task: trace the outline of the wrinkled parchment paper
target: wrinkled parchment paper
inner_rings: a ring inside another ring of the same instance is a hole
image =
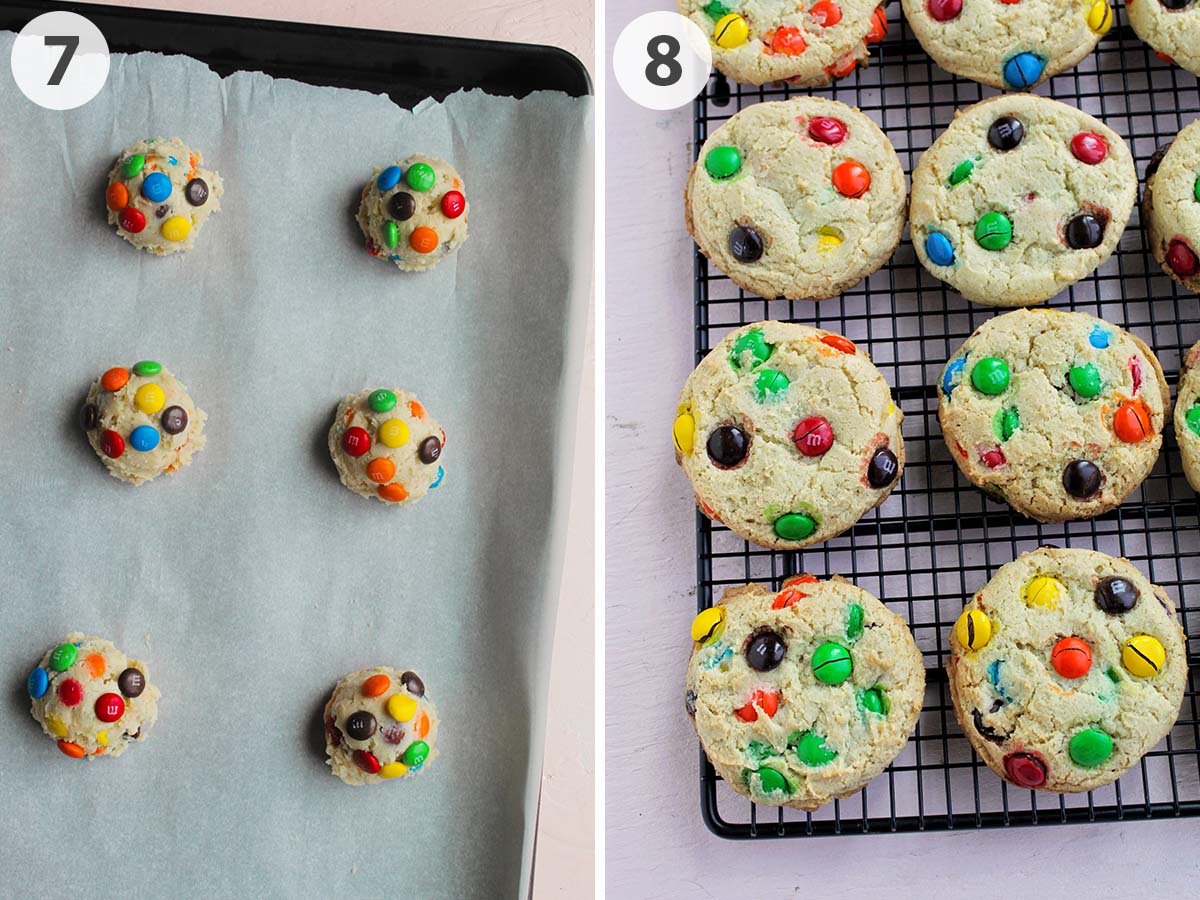
[[[500,898],[524,892],[532,843],[570,457],[568,452],[591,267],[591,104],[552,93],[517,101],[473,92],[404,112],[385,97],[241,73],[223,81],[195,59],[115,54],[106,88],[84,108],[63,113],[38,109],[0,72],[0,413],[0,671],[4,689],[0,790],[3,896],[172,897]],[[75,629],[109,638],[148,667],[163,696],[150,738],[117,760],[73,762],[31,720],[23,679],[44,650]],[[88,384],[106,368],[155,358],[176,373],[208,416],[208,444],[187,469],[135,489],[108,476],[74,421]],[[341,674],[376,664],[416,669],[441,713],[440,757],[419,778],[356,789],[335,780],[325,764],[320,709]],[[393,384],[414,390],[447,431],[444,484],[412,508],[392,509],[343,489],[328,456],[325,436],[337,402],[346,393]],[[190,252],[158,259],[128,246],[104,221],[105,174],[123,146],[150,136],[181,137],[223,176],[226,194]],[[371,171],[417,150],[449,159],[463,175],[470,207],[470,237],[456,256],[429,273],[404,273],[367,255],[352,213]],[[8,60],[13,35],[0,32],[0,59]]]

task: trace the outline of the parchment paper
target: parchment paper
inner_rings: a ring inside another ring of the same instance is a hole
[[[239,73],[223,82],[195,59],[115,55],[105,91],[79,111],[49,112],[32,105],[0,72],[0,482],[0,676],[6,686],[0,711],[0,896],[163,897],[494,898],[524,894],[534,824],[572,428],[561,427],[575,398],[591,261],[591,104],[552,93],[515,101],[472,92],[403,112],[385,97]],[[107,637],[147,664],[164,697],[150,738],[116,760],[75,763],[62,756],[30,717],[23,681],[41,653],[74,628]],[[74,421],[87,386],[106,367],[156,358],[180,377],[208,418],[208,444],[187,469],[135,489],[106,475]],[[440,757],[417,779],[356,789],[341,784],[325,766],[320,709],[341,674],[377,663],[418,670],[441,714]],[[343,489],[328,457],[325,437],[337,401],[348,392],[387,385],[414,390],[447,431],[444,484],[411,509],[390,509]],[[226,195],[190,252],[158,259],[127,246],[104,221],[105,173],[123,146],[149,136],[182,137],[224,176]],[[470,205],[470,237],[455,258],[426,273],[406,274],[367,256],[352,212],[371,170],[417,150],[447,158],[462,172]],[[0,32],[0,60],[9,58],[13,35]]]

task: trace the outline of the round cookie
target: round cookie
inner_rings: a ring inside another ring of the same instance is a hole
[[[1193,490],[1200,492],[1200,342],[1196,342],[1183,356],[1176,400],[1174,408],[1174,427],[1186,477]]]
[[[879,0],[818,0],[798,3],[786,0],[679,0],[679,11],[709,36],[714,67],[740,83],[759,84],[780,80],[806,87],[823,85],[851,73],[860,62],[866,64],[868,45],[882,40],[887,32],[887,15]]]
[[[755,583],[727,590],[718,605],[699,613],[692,625],[693,646],[687,674],[686,707],[707,756],[718,773],[735,790],[758,803],[812,810],[835,798],[844,798],[863,788],[902,751],[918,719],[924,697],[925,677],[922,656],[903,620],[873,596],[838,576],[823,582],[808,574],[787,579],[778,595]]]
[[[1026,306],[1046,301],[1102,264],[1114,250],[1132,211],[1138,178],[1126,142],[1100,121],[1068,105],[1032,94],[1016,94],[987,99],[962,111],[920,159],[912,178],[910,225],[916,254],[927,270],[959,291],[967,300],[991,306]]]
[[[1156,51],[1159,56],[1182,67],[1195,75],[1200,76],[1200,0],[1126,0],[1125,5],[1129,22],[1138,37]]]
[[[467,238],[469,210],[461,177],[454,167],[444,161],[421,154],[415,154],[384,168],[378,168],[363,189],[357,219],[370,255],[393,262],[399,268],[406,271],[419,271],[431,268],[455,252]]]
[[[444,473],[440,460],[446,434],[414,395],[399,388],[381,389],[349,395],[339,403],[328,437],[330,454],[343,484],[356,493],[398,506],[412,504],[442,483]]]
[[[1200,293],[1200,118],[1181,130],[1166,149],[1156,153],[1148,166],[1142,204],[1142,210],[1151,252],[1167,274],[1190,291]],[[1200,42],[1200,0],[1196,0],[1197,38]]]
[[[206,414],[195,406],[183,384],[158,362],[143,359],[128,369],[119,366],[108,369],[91,386],[80,412],[80,423],[92,447],[113,476],[136,485],[186,466],[206,442],[203,430]]]
[[[32,701],[31,713],[63,754],[74,759],[119,756],[133,743],[144,740],[148,728],[156,721],[159,690],[149,682],[144,662],[130,659],[107,640],[72,632],[64,642],[46,651],[26,680],[26,689]]]
[[[905,462],[900,409],[892,402],[890,388],[865,352],[842,336],[804,325],[767,321],[739,328],[719,343],[689,376],[680,395],[673,431],[676,459],[691,482],[700,509],[748,541],[767,547],[793,550],[838,536],[886,498],[899,479]]]
[[[1084,313],[1041,309],[1019,310],[990,319],[977,329],[948,362],[940,378],[938,416],[947,446],[963,474],[980,489],[1007,502],[1021,514],[1043,522],[1058,522],[1098,515],[1120,504],[1146,477],[1157,459],[1169,403],[1169,390],[1157,358],[1143,341],[1118,327]]]
[[[1183,631],[1176,620],[1174,604],[1130,562],[1091,550],[1042,547],[1001,567],[989,583],[973,597],[951,631],[947,674],[958,721],[977,753],[996,774],[1017,786],[1057,792],[1088,791],[1114,781],[1168,733],[1178,714],[1188,673]]]
[[[201,167],[202,156],[177,138],[169,140],[159,138],[141,141],[128,147],[121,153],[109,174],[105,195],[109,224],[116,226],[118,234],[134,246],[157,255],[165,255],[190,249],[207,218],[219,209],[224,186],[218,173]]]
[[[885,135],[867,116],[840,102],[817,97],[802,97],[791,100],[753,104],[735,115],[709,136],[689,177],[685,193],[685,217],[688,229],[703,253],[738,285],[765,298],[822,299],[838,295],[878,269],[890,258],[902,235],[906,212],[905,177],[895,151]]]
[[[946,71],[1004,90],[1029,90],[1046,79],[1072,67],[1093,50],[1097,42],[1113,26],[1114,12],[1106,0],[917,0],[901,0],[904,13],[922,48]]]
[[[324,709],[327,762],[336,776],[346,783],[355,786],[414,776],[437,756],[438,717],[435,707],[426,696],[424,682],[415,672],[380,666],[351,673],[338,682]]]

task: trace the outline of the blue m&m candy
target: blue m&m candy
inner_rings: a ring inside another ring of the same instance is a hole
[[[141,189],[142,195],[152,202],[162,202],[170,196],[172,187],[170,179],[164,174],[160,172],[152,172],[144,179]]]
[[[925,246],[926,254],[932,264],[939,266],[948,266],[952,264],[955,258],[953,246],[948,237],[939,232],[933,232],[926,237]]]
[[[1042,76],[1045,65],[1045,60],[1031,52],[1022,52],[1009,59],[1003,66],[1003,77],[1006,84],[1011,88],[1022,90],[1032,87]]]
[[[377,178],[377,188],[381,191],[386,191],[390,190],[396,186],[403,174],[399,166],[392,165],[384,169]]]
[[[437,488],[441,484],[444,477],[444,468],[441,466],[439,466],[436,478],[434,482],[430,486],[430,490]]]
[[[27,686],[28,692],[31,698],[36,699],[41,697],[46,693],[49,681],[47,672],[43,668],[39,666],[30,673],[27,680]]]
[[[159,444],[159,433],[154,427],[147,425],[142,425],[134,428],[130,435],[130,443],[134,449],[144,453],[152,450]]]

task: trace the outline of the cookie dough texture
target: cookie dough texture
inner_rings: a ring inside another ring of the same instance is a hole
[[[207,417],[193,402],[185,386],[167,369],[154,361],[141,361],[127,369],[119,366],[108,370],[91,384],[80,414],[80,420],[90,444],[112,476],[138,486],[162,474],[175,472],[188,464],[205,443],[204,425]],[[139,449],[152,441],[151,449]]]
[[[900,753],[917,721],[924,697],[925,679],[922,656],[903,620],[870,594],[838,576],[823,582],[808,575],[786,581],[778,595],[757,583],[727,590],[717,606],[700,614],[688,668],[686,705],[704,750],[717,772],[733,789],[759,803],[813,810],[835,798],[844,798],[863,788]],[[839,646],[841,672],[830,683],[818,677],[813,666],[829,655],[828,643]],[[783,657],[773,668],[761,671],[761,655],[754,652],[765,643]],[[710,629],[717,616],[721,624]]]
[[[950,126],[921,157],[912,177],[911,231],[917,256],[928,271],[972,301],[990,306],[1025,306],[1042,303],[1099,267],[1115,249],[1133,208],[1137,186],[1135,166],[1126,143],[1102,122],[1066,104],[1031,94],[1013,94],[985,100],[957,113]],[[997,213],[1011,223],[1011,240],[1001,249],[986,249],[977,238],[977,224],[989,213]],[[1073,248],[1067,244],[1068,222],[1081,215],[1091,215],[1103,228],[1096,246]],[[1013,149],[999,150],[989,140],[989,128],[1005,115],[1020,121],[1025,135]],[[1072,141],[1078,134],[1094,134],[1104,143],[1104,157],[1093,165],[1083,162],[1073,154]],[[931,260],[931,240],[948,247],[953,256],[947,265]],[[953,185],[951,178],[967,170],[967,176]]]
[[[967,647],[952,628],[947,668],[950,690],[959,723],[977,753],[997,775],[1019,785],[1060,793],[1092,790],[1115,780],[1167,734],[1178,715],[1187,676],[1186,643],[1171,600],[1130,562],[1090,550],[1041,547],[1004,565],[964,608],[990,621],[990,637],[982,642],[976,629],[974,650]],[[1061,674],[1052,657],[1056,646],[1066,637],[1084,641],[1092,659],[1084,674],[1067,670],[1072,677]],[[1162,646],[1166,656],[1157,671],[1138,665],[1136,675],[1126,664],[1126,642],[1148,637]],[[1108,612],[1097,599],[1113,578],[1123,580],[1124,596],[1137,600],[1127,611]],[[1072,738],[1094,729],[1111,739],[1111,754],[1104,758],[1104,738],[1086,734],[1072,749]]]
[[[68,635],[63,643],[47,650],[27,679],[27,689],[32,699],[31,714],[66,756],[77,759],[120,756],[132,743],[144,740],[148,729],[156,720],[160,690],[148,681],[146,664],[131,659],[107,640],[75,632]]]
[[[1126,0],[1125,7],[1129,22],[1138,37],[1156,51],[1193,74],[1200,76],[1200,0],[1176,0],[1168,5],[1158,0]]]
[[[765,321],[734,330],[711,351],[687,379],[679,398],[674,429],[676,459],[692,484],[698,505],[708,515],[748,541],[767,547],[793,550],[838,536],[886,498],[900,477],[904,465],[903,414],[892,401],[890,388],[864,351],[839,335],[804,325]]]
[[[327,762],[336,776],[347,784],[358,786],[411,777],[437,757],[438,718],[436,709],[426,696],[423,680],[413,672],[380,666],[351,673],[338,682],[324,709]]]
[[[370,181],[363,187],[357,217],[369,255],[390,261],[403,271],[420,271],[430,269],[457,251],[467,238],[469,209],[461,176],[448,162],[422,154],[414,154],[385,168],[376,168]],[[461,200],[461,210],[454,216],[455,208],[445,198],[449,192],[456,192]],[[413,165],[427,177],[432,169],[432,183],[428,184],[414,175]],[[396,168],[401,174],[393,180]]]
[[[685,194],[685,217],[689,231],[704,254],[738,285],[765,298],[822,299],[838,295],[881,267],[891,256],[900,240],[906,216],[906,188],[903,170],[888,137],[866,116],[843,103],[818,97],[803,97],[790,100],[755,104],[738,113],[709,136],[690,175]],[[731,247],[731,234],[738,228],[753,230],[764,247],[757,260],[738,259]],[[735,147],[741,159],[736,174],[715,178],[705,165],[711,153]],[[869,186],[860,196],[849,196],[837,189],[844,172],[858,163],[869,176]],[[841,139],[831,144],[829,120]]]
[[[191,249],[207,219],[220,208],[223,184],[219,173],[202,167],[202,154],[177,139],[156,138],[138,142],[123,150],[109,173],[106,194],[109,224],[115,226],[118,234],[135,247],[160,256]]]
[[[399,388],[362,391],[345,397],[338,406],[328,437],[329,451],[342,483],[351,490],[365,497],[373,497],[387,504],[405,506],[416,502],[441,483],[445,473],[440,461],[446,433],[414,394]]]
[[[1058,522],[1098,515],[1120,504],[1148,475],[1158,456],[1169,403],[1169,390],[1157,357],[1143,341],[1118,327],[1084,313],[1041,309],[1015,311],[987,320],[948,361],[939,382],[938,416],[946,443],[961,471],[971,482],[1024,515],[1043,522]],[[1068,469],[1082,461],[1099,470],[1099,488],[1094,494],[1082,498],[1067,492]],[[997,370],[1009,373],[1001,391],[995,377]]]
[[[1022,0],[1018,4],[999,0],[965,0],[957,14],[950,15],[956,4],[937,0],[902,0],[903,12],[918,41],[939,66],[952,73],[1001,89],[1029,89],[1056,74],[1073,67],[1092,51],[1102,35],[1112,27],[1114,15],[1106,0]],[[1005,79],[1005,66],[1019,54],[1028,54],[1029,67],[1022,70],[1027,74],[1041,70],[1033,84],[1013,84]]]
[[[1174,427],[1186,477],[1193,490],[1200,492],[1200,341],[1187,350],[1183,357],[1176,401],[1174,409]]]
[[[1147,229],[1147,238],[1152,254],[1168,275],[1190,291],[1200,293],[1200,120],[1196,120],[1181,130],[1161,156],[1156,155],[1148,168],[1142,204],[1143,219]],[[1200,42],[1200,0],[1194,2],[1196,21],[1196,42]]]

